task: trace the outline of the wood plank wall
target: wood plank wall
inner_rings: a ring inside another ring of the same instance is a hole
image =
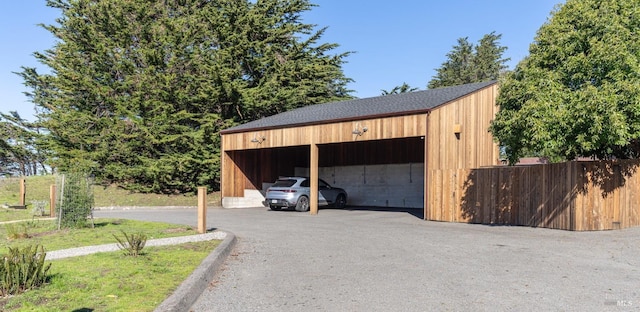
[[[429,191],[430,205],[426,212],[425,218],[429,220],[505,225],[518,225],[580,231],[616,229],[640,225],[640,161],[636,160],[611,162],[571,162],[543,165],[470,169],[454,169],[436,170],[432,176],[434,188]]]
[[[576,214],[575,221],[575,230],[600,230],[624,228],[640,225],[640,160],[625,160],[614,162],[599,162],[579,163],[576,174],[579,182],[579,191],[574,201]]]
[[[363,165],[397,164],[410,163],[421,163],[424,159],[424,139],[420,137],[394,139],[374,141],[363,141],[334,144],[330,144],[320,145],[320,167]]]
[[[327,144],[390,139],[425,136],[426,130],[426,113],[420,114],[367,119],[334,123],[262,130],[238,133],[223,134],[222,147],[223,151],[245,150],[308,145],[312,142],[319,144]],[[363,130],[364,126],[368,130],[360,135],[351,133],[356,129]],[[254,138],[258,139],[265,138],[261,143],[251,142]]]
[[[498,109],[494,102],[497,95],[497,85],[493,85],[447,104],[433,109],[428,118],[428,157],[427,170],[458,169],[497,165],[499,160],[499,154],[498,147],[488,129]],[[456,134],[453,130],[459,125],[460,133]]]
[[[262,189],[262,182],[273,182],[279,176],[294,175],[294,167],[307,167],[309,164],[309,146],[297,146],[289,148],[264,149],[241,151],[232,151],[224,153],[226,161],[223,172],[222,197],[243,197],[245,189],[254,189],[258,190]],[[232,163],[228,167],[226,163]]]
[[[424,213],[425,219],[440,220],[457,220],[451,217],[457,204],[451,201],[454,197],[441,195],[442,191],[449,195],[453,191],[455,179],[458,170],[476,168],[483,166],[491,166],[499,164],[499,152],[497,144],[493,140],[493,136],[488,132],[488,128],[498,109],[494,102],[498,92],[498,85],[492,85],[455,101],[432,110],[428,118],[428,131],[426,143],[425,168]],[[446,199],[446,203],[441,202]]]

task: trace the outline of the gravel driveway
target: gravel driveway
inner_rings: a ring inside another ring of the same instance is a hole
[[[600,232],[571,232],[538,228],[476,225],[424,221],[407,212],[323,209],[317,216],[289,211],[276,212],[261,208],[239,209],[208,209],[207,226],[235,233],[238,239],[237,247],[210,287],[206,289],[191,311],[532,311],[640,311],[640,228]],[[159,210],[131,210],[95,211],[96,216],[119,217],[197,225],[196,209],[163,209]]]

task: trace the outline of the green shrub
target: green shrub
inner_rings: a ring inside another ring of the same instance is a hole
[[[94,204],[94,199],[92,189],[92,179],[88,177],[85,173],[79,172],[71,172],[63,175],[61,184],[62,202],[60,206],[60,210],[58,215],[60,227],[69,228],[82,228],[87,226],[87,218],[91,215]]]
[[[28,238],[29,236],[26,223],[6,223],[5,226],[7,234],[7,239],[13,239]]]
[[[5,296],[17,294],[28,290],[36,288],[44,284],[48,278],[47,274],[50,268],[51,264],[45,264],[45,260],[46,254],[42,246],[35,245],[22,248],[13,248],[9,247],[9,254],[1,257],[2,262],[0,266],[0,295]]]
[[[123,251],[125,255],[130,256],[134,256],[134,257],[139,255],[146,244],[147,239],[146,235],[140,232],[129,235],[122,230],[123,237],[124,235],[124,240],[120,238],[114,234],[114,236],[118,243],[118,247]]]

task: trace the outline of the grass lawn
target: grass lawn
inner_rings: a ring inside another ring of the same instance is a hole
[[[52,265],[49,273],[51,277],[48,284],[41,288],[8,298],[0,299],[0,310],[7,311],[152,311],[175,290],[219,243],[218,240],[169,246],[144,248],[144,255],[136,257],[124,256],[121,252],[101,253],[85,256],[51,261]]]
[[[42,245],[46,251],[103,244],[118,243],[113,235],[123,238],[122,231],[128,234],[142,232],[150,239],[190,235],[197,234],[196,230],[188,226],[164,223],[138,221],[122,219],[106,219],[98,218],[94,220],[95,228],[71,229],[57,230],[57,224],[55,220],[38,220],[0,225],[0,237],[6,238],[0,247],[0,253],[6,253],[9,247],[22,247],[35,244]],[[24,238],[10,239],[14,232]]]
[[[184,244],[172,246],[146,247],[141,255],[137,257],[126,256],[121,252],[100,253],[92,255],[49,261],[51,265],[48,283],[40,288],[17,295],[0,299],[0,311],[151,311],[172,293],[179,285],[218,245],[220,241],[210,241]],[[9,225],[15,228],[7,230],[7,225],[1,225],[0,234],[3,238],[22,229],[26,230],[27,235],[23,238],[3,239],[0,254],[4,254],[9,247],[16,247],[34,244],[43,244],[45,252],[59,249],[116,242],[114,234],[122,237],[121,233],[145,233],[149,239],[194,234],[194,230],[189,227],[171,224],[112,219],[95,219],[96,228],[56,230],[54,220],[38,220]]]
[[[197,194],[192,194],[165,195],[157,194],[148,194],[134,193],[115,186],[106,186],[94,185],[93,190],[96,207],[125,206],[197,206]],[[49,201],[49,194],[50,186],[56,183],[56,177],[53,175],[45,176],[32,176],[26,177],[26,190],[25,203],[29,206],[33,200],[43,201]],[[6,204],[7,206],[18,205],[20,201],[20,179],[15,177],[0,179],[0,205]],[[208,193],[207,200],[207,206],[220,206],[220,200],[219,192]]]
[[[33,217],[33,213],[28,209],[3,208],[0,208],[0,222],[2,222],[14,220],[23,220],[32,219]]]

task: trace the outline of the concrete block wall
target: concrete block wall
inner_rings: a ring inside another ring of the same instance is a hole
[[[225,208],[237,208],[260,207],[264,207],[263,202],[265,199],[263,191],[246,189],[245,188],[244,197],[224,197],[222,200],[222,206]]]
[[[319,177],[333,186],[344,188],[349,195],[348,205],[359,206],[412,208],[423,208],[424,188],[424,163],[410,163],[406,164],[372,165],[368,166],[361,165],[355,166],[323,167],[319,168]],[[295,174],[299,176],[309,176],[309,168],[295,168]]]

